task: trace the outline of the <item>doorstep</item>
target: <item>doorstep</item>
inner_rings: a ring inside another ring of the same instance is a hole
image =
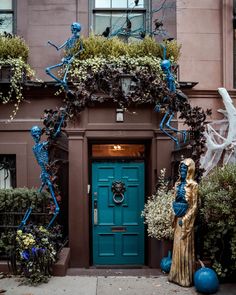
[[[127,266],[123,266],[115,267],[111,266],[107,266],[101,267],[102,266],[96,267],[95,266],[88,268],[69,268],[67,271],[67,275],[72,276],[121,276],[152,277],[156,277],[163,276],[163,274],[160,269],[154,268],[150,268],[146,266],[143,266],[139,268],[130,266],[130,268],[127,268]]]

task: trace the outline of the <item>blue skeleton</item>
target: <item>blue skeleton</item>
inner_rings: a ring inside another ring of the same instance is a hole
[[[40,187],[39,191],[40,193],[45,186],[46,185],[49,189],[50,193],[53,199],[54,205],[55,203],[55,208],[52,219],[50,221],[47,227],[48,228],[51,226],[54,221],[60,210],[56,198],[53,185],[51,181],[51,174],[48,172],[47,167],[49,164],[48,144],[49,142],[48,141],[44,141],[40,142],[41,137],[42,133],[42,129],[41,128],[37,126],[33,126],[31,129],[31,134],[35,143],[33,147],[33,151],[36,159],[38,163],[41,168],[41,172],[40,176],[42,183],[41,187]],[[32,211],[32,207],[30,207],[26,212],[18,228],[22,229],[25,225]],[[56,133],[58,134],[59,130],[57,129]]]
[[[67,91],[68,90],[67,79],[67,75],[71,64],[74,59],[83,49],[82,43],[80,43],[80,47],[78,52],[77,53],[73,55],[70,51],[75,47],[76,43],[80,40],[80,36],[79,32],[81,31],[81,26],[79,23],[75,22],[71,24],[71,28],[72,36],[61,45],[60,46],[56,46],[55,44],[50,41],[47,43],[56,48],[57,52],[58,51],[63,48],[68,52],[68,55],[63,58],[62,58],[61,62],[55,65],[50,66],[45,69],[46,73],[55,80]],[[61,67],[63,66],[65,67],[65,71],[63,76],[61,80],[51,72],[51,70],[57,68]]]
[[[181,131],[171,126],[171,122],[174,116],[174,112],[169,108],[167,108],[166,112],[161,121],[160,126],[160,130],[166,134],[168,136],[175,142],[177,146],[179,146],[179,142],[178,138],[169,133],[166,129],[170,129],[170,130],[175,132],[178,133],[178,132],[182,134],[184,142],[186,141],[186,132],[185,130]],[[170,60],[166,59],[166,49],[163,45],[164,53],[164,57],[161,63],[161,67],[165,75],[165,76],[167,87],[171,94],[176,92],[175,78],[173,74],[172,73]],[[154,111],[159,112],[161,108],[161,104],[156,104]],[[163,100],[164,103],[169,98],[167,97],[166,96]]]

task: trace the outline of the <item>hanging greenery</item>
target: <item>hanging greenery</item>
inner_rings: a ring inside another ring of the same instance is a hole
[[[26,78],[31,78],[34,76],[34,72],[27,63],[29,49],[24,40],[18,36],[14,36],[10,34],[4,34],[0,36],[0,71],[8,70],[6,74],[8,77],[9,75],[7,83],[9,83],[9,87],[4,87],[0,92],[0,102],[5,104],[13,100],[14,104],[14,109],[10,117],[11,121],[14,118],[19,108],[19,104],[23,99],[22,89],[23,91],[23,83]]]

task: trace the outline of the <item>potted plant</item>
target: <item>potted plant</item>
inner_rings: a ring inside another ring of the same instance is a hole
[[[14,111],[10,117],[13,119],[19,107],[20,102],[23,100],[22,88],[22,84],[26,77],[31,77],[35,74],[27,63],[29,49],[24,40],[20,37],[5,33],[5,34],[0,35],[0,83],[4,83],[9,84],[9,87],[1,87],[0,96],[0,100],[4,105],[10,101],[14,101]]]
[[[15,262],[14,265],[16,265],[16,274],[19,274],[23,276],[22,283],[26,284],[35,285],[48,282],[52,272],[52,266],[56,261],[59,248],[61,240],[61,231],[59,226],[54,226],[51,230],[47,229],[42,226],[38,226],[30,224],[25,227],[24,226],[24,230],[17,230],[16,235],[16,239],[14,251]]]
[[[236,191],[236,165],[228,164],[221,167],[217,167],[206,177],[201,180],[199,187],[199,193],[201,201],[201,207],[200,212],[202,232],[201,237],[203,241],[203,255],[211,259],[213,268],[221,279],[228,279],[234,276],[236,271],[236,197],[235,199]]]
[[[174,190],[169,188],[169,182],[165,179],[166,172],[165,168],[160,171],[160,176],[158,179],[157,188],[155,194],[149,197],[146,203],[142,212],[142,216],[144,217],[144,222],[147,226],[147,232],[149,237],[155,238],[155,241],[151,241],[156,245],[154,247],[159,247],[159,255],[157,255],[157,260],[153,265],[153,267],[159,267],[160,260],[167,255],[168,251],[172,249],[172,244],[174,229],[172,226],[172,219],[173,213],[172,208],[172,204],[174,197]]]

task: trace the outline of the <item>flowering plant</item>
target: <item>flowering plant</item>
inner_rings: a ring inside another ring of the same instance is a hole
[[[48,282],[51,272],[51,268],[52,264],[56,261],[57,255],[57,247],[56,238],[58,238],[58,233],[54,232],[59,228],[54,228],[50,231],[42,226],[30,225],[21,230],[17,230],[16,237],[16,244],[15,255],[17,268],[19,273],[24,276],[23,283],[34,285],[45,282]]]
[[[172,204],[174,197],[174,193],[173,189],[169,190],[168,185],[168,181],[165,180],[166,169],[165,168],[160,171],[160,176],[158,180],[158,187],[155,194],[148,198],[148,200],[144,207],[142,214],[145,220],[144,223],[147,224],[147,231],[149,236],[159,239],[159,240],[164,239],[173,239],[173,233],[174,231],[172,227]]]
[[[4,33],[6,34],[0,34],[0,72],[5,68],[10,68],[9,76],[9,87],[5,88],[6,89],[0,91],[0,102],[5,104],[13,100],[14,102],[14,108],[13,112],[10,117],[11,121],[15,117],[18,110],[20,102],[23,100],[23,90],[22,83],[26,77],[30,78],[34,77],[34,71],[32,70],[27,62],[29,52],[29,48],[25,42],[21,37]]]

